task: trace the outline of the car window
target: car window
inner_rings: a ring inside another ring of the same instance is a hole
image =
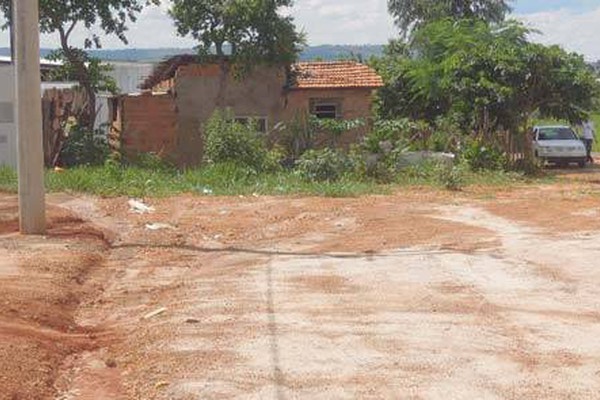
[[[571,140],[578,139],[572,129],[564,127],[553,127],[551,128],[540,128],[539,133],[538,140]]]

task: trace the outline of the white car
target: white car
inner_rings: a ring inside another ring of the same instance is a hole
[[[566,165],[570,163],[577,163],[581,168],[585,167],[587,159],[587,152],[584,144],[570,126],[537,126],[533,128],[534,140],[533,145],[536,157],[544,161],[560,165]]]

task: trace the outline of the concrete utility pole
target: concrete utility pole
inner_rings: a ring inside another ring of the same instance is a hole
[[[39,10],[38,0],[13,0],[13,18],[12,25],[14,41],[14,60],[16,103],[16,115],[18,143],[19,208],[21,234],[43,234],[46,227],[42,125],[40,58],[39,27]]]

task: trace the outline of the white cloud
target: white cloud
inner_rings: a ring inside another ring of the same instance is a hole
[[[541,34],[532,35],[532,40],[545,44],[557,44],[562,46],[568,50],[584,54],[588,60],[600,60],[600,7],[590,11],[578,13],[567,9],[534,13],[525,15],[518,15],[517,18],[525,22],[528,26],[539,30]]]
[[[296,4],[289,12],[295,17],[298,27],[307,33],[309,43],[313,45],[326,44],[375,44],[386,43],[388,39],[398,34],[387,11],[387,0],[296,0]],[[575,51],[585,54],[588,59],[600,59],[600,6],[594,10],[579,13],[568,9],[563,9],[515,16],[541,31],[544,35],[537,35],[532,39],[548,44],[559,44],[571,51]],[[130,41],[129,47],[136,48],[169,47],[192,47],[195,43],[191,39],[177,37],[173,23],[167,14],[168,2],[163,2],[162,6],[146,9],[136,24],[132,24],[128,37]],[[104,48],[121,48],[126,47],[117,38],[108,37],[103,39]],[[42,47],[57,47],[57,41],[55,36],[43,36]],[[83,30],[75,32],[74,43],[81,44],[88,33]],[[0,46],[8,46],[8,35],[4,31],[0,36]]]
[[[294,14],[298,26],[307,31],[309,43],[314,45],[323,44],[362,44],[385,43],[397,34],[397,30],[394,28],[392,20],[387,11],[387,0],[298,0],[294,9]]]
[[[386,0],[297,0],[295,5],[291,12],[295,17],[297,25],[308,34],[308,39],[311,44],[353,44],[384,43],[396,33],[392,22],[387,12]],[[136,48],[169,47],[190,47],[194,45],[193,40],[177,37],[171,18],[167,15],[168,3],[163,3],[160,7],[156,7],[145,10],[136,24],[132,24],[127,36],[130,42],[129,47]],[[122,48],[126,46],[114,37],[105,37],[103,41],[103,48]],[[44,35],[41,40],[42,47],[57,47],[57,39],[55,35]],[[89,33],[82,28],[74,32],[73,43],[80,45]],[[6,32],[1,32],[0,37],[0,46],[7,46],[9,41]]]

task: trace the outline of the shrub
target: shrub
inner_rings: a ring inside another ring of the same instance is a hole
[[[261,171],[265,169],[268,156],[264,138],[258,133],[255,125],[251,123],[245,124],[236,122],[230,112],[216,111],[207,123],[205,130],[205,142],[204,161],[215,164],[220,163],[233,163],[252,168],[257,171]]]
[[[296,163],[296,172],[303,178],[312,181],[336,181],[353,169],[350,161],[346,155],[338,151],[327,148],[322,150],[310,150],[304,153]]]
[[[59,157],[60,164],[66,167],[81,166],[96,166],[101,165],[107,160],[111,153],[107,140],[101,131],[91,131],[79,126],[74,126],[70,131],[61,151]]]
[[[437,171],[437,178],[439,182],[442,186],[448,190],[457,191],[461,190],[465,184],[465,178],[463,168],[459,165],[455,165],[449,166],[447,165],[439,164],[436,169]]]
[[[454,153],[458,152],[459,146],[463,137],[463,132],[460,128],[458,123],[451,117],[440,117],[434,123],[429,145],[429,149],[436,152],[447,152]]]
[[[330,148],[337,148],[340,137],[345,133],[359,128],[363,126],[365,122],[361,119],[348,120],[340,119],[320,119],[314,116],[310,120],[311,130],[323,132],[328,136]]]
[[[461,160],[465,161],[473,171],[490,170],[501,170],[506,168],[508,161],[504,153],[493,145],[483,143],[482,139],[472,139],[474,140],[467,141],[460,155]]]
[[[386,146],[391,146],[395,148],[400,147],[408,147],[410,143],[410,139],[416,134],[420,127],[415,123],[407,119],[400,119],[396,120],[378,120],[374,122],[372,130],[366,137],[364,141],[364,146],[367,151],[376,154],[386,153]]]
[[[314,144],[316,133],[310,117],[307,113],[297,113],[293,119],[286,123],[278,133],[277,142],[280,145],[284,152],[285,158],[290,161],[291,164],[301,156],[306,151],[314,148]]]

